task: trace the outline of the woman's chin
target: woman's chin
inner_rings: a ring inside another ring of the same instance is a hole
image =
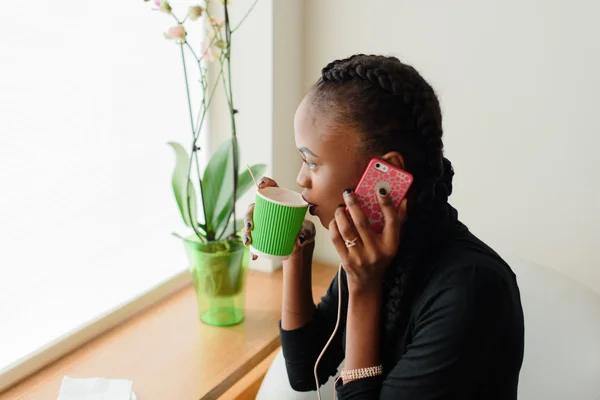
[[[334,217],[329,218],[326,222],[326,218],[325,218],[319,214],[315,215],[318,217],[321,224],[325,229],[329,230],[329,224],[333,218]]]
[[[317,206],[314,206],[309,209],[309,213],[312,217],[313,218],[318,218],[320,223],[325,229],[329,230],[329,225],[332,220],[335,216],[334,214],[328,213],[324,213],[322,208]]]

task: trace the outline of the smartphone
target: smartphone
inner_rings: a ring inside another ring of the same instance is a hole
[[[374,158],[370,162],[355,190],[355,195],[359,203],[361,208],[367,216],[371,224],[373,230],[378,233],[382,233],[385,222],[378,198],[380,189],[385,189],[393,203],[396,210],[405,197],[413,181],[413,176],[409,173],[401,169],[387,163],[380,159]]]

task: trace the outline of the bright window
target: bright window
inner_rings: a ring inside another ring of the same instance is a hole
[[[186,268],[183,246],[170,232],[185,233],[171,189],[174,154],[166,142],[177,141],[189,148],[191,137],[179,47],[161,36],[175,20],[152,9],[153,2],[115,0],[99,2],[31,0],[6,4],[0,13],[0,319],[0,371],[24,356],[66,334],[107,311],[120,306]],[[188,72],[194,73],[194,65],[189,63]]]

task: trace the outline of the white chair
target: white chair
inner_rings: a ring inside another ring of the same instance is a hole
[[[507,259],[518,279],[525,316],[525,350],[524,361],[520,376],[519,393],[519,400],[600,400],[600,294],[552,269],[518,259]],[[316,392],[298,393],[289,387],[283,356],[281,351],[274,360],[263,381],[257,396],[258,400],[284,399],[297,400],[316,400]],[[333,378],[320,388],[322,399],[331,399],[333,392]]]
[[[587,287],[551,269],[529,262],[513,259],[507,259],[517,277],[520,288],[525,318],[525,350],[524,361],[520,376],[519,399],[528,400],[585,400],[600,400],[600,295]]]

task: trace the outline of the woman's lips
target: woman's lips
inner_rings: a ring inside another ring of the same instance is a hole
[[[313,204],[309,201],[302,195],[302,199],[303,198],[305,202],[309,204],[309,208],[308,210],[311,215],[316,215],[316,211],[318,206],[314,204]]]

